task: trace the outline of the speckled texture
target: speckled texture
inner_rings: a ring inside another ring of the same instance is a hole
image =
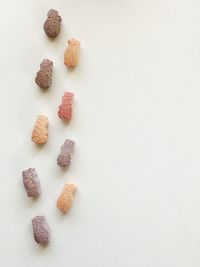
[[[32,133],[32,141],[36,143],[37,144],[43,144],[47,142],[48,138],[48,118],[46,116],[40,115],[42,116],[38,116],[36,121],[34,129]]]
[[[43,27],[45,32],[49,38],[54,38],[59,34],[60,30],[61,23],[62,19],[59,15],[58,11],[53,9],[49,10],[49,11],[47,15],[47,18],[45,22]]]
[[[62,120],[67,122],[71,120],[72,118],[73,106],[73,102],[74,94],[70,92],[65,92],[62,98],[62,102],[60,106],[59,105],[58,115],[61,120],[62,118]]]
[[[59,155],[57,159],[57,162],[58,166],[65,167],[69,167],[71,163],[71,158],[74,151],[74,148],[75,142],[71,140],[67,139],[66,139],[63,145],[61,146],[61,150]]]
[[[40,65],[40,70],[37,72],[35,80],[36,84],[43,89],[48,89],[50,86],[52,82],[52,75],[53,67],[53,63],[52,61],[48,59],[44,59]]]
[[[35,198],[39,197],[40,193],[41,193],[40,182],[38,178],[37,172],[36,172],[35,168],[30,168],[22,172],[24,186],[27,193],[28,197],[32,197]]]
[[[46,220],[44,216],[37,216],[32,219],[32,221],[33,233],[35,241],[39,244],[43,246],[47,246],[49,244],[50,234],[50,230],[48,225],[47,224]]]
[[[65,184],[64,188],[60,196],[57,201],[57,208],[61,210],[63,213],[67,213],[71,207],[72,206],[73,198],[73,194],[75,193],[76,187],[74,184]]]
[[[79,41],[75,39],[72,39],[68,41],[68,46],[65,52],[64,57],[64,64],[68,67],[72,68],[76,67],[79,61],[80,44],[80,42]]]

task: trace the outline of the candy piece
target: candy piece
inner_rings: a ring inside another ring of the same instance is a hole
[[[71,207],[72,205],[73,198],[73,194],[75,193],[76,188],[74,184],[66,184],[65,183],[64,188],[60,196],[57,201],[57,208],[60,209],[63,213],[67,213]]]
[[[37,216],[32,219],[32,221],[33,233],[35,241],[39,244],[43,246],[44,246],[48,245],[50,236],[50,230],[47,224],[46,220],[44,216]]]
[[[30,168],[22,172],[24,186],[27,193],[28,197],[33,197],[35,198],[39,196],[41,192],[40,186],[40,182],[38,178],[37,172],[36,172],[35,168]]]
[[[57,162],[58,166],[65,167],[69,167],[71,163],[71,157],[74,151],[74,147],[75,143],[74,141],[67,139],[66,139],[64,143],[61,147],[61,151],[57,159]]]
[[[58,115],[62,120],[66,121],[70,121],[72,117],[72,111],[73,97],[74,97],[73,93],[69,92],[65,92],[62,98],[62,104],[59,106]]]
[[[43,89],[48,89],[50,87],[52,80],[52,75],[53,63],[52,61],[48,59],[44,59],[40,65],[40,69],[37,73],[35,80],[36,84]]]
[[[45,32],[50,38],[54,38],[59,34],[60,30],[60,26],[62,19],[59,15],[58,11],[53,9],[49,10],[49,11],[47,15],[47,18],[45,22],[43,27]]]
[[[79,59],[80,43],[79,41],[75,39],[72,39],[68,41],[68,46],[65,52],[64,57],[64,64],[69,67],[76,67],[76,66],[78,63]]]
[[[40,115],[42,116],[38,116],[35,125],[35,127],[32,133],[32,141],[38,144],[43,144],[47,142],[48,138],[48,118],[46,116]]]

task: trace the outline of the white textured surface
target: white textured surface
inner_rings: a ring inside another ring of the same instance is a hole
[[[33,0],[1,1],[0,79],[1,83],[0,114],[1,128],[0,138],[1,158],[0,193],[0,266],[5,267],[62,267],[200,267],[200,261],[200,74],[200,0],[72,0]],[[32,241],[31,217],[44,213],[52,230],[52,243],[47,249],[41,249]],[[34,202],[27,198],[22,184],[21,171],[30,167],[35,167],[41,180],[42,196],[38,201]],[[37,115],[42,113],[47,115],[50,121],[49,142],[39,151],[31,141],[31,132]],[[79,188],[70,215],[62,216],[55,207],[56,200],[66,182],[74,182]],[[63,55],[67,39],[72,37],[80,39],[82,45],[80,64],[74,72],[67,71],[63,64]],[[54,61],[53,85],[49,91],[44,94],[33,82],[42,59],[47,57]],[[41,28],[49,8],[58,9],[63,18],[62,31],[55,41],[49,41]],[[74,92],[76,100],[73,122],[66,127],[57,117],[57,109],[65,89]],[[66,137],[75,140],[77,145],[70,170],[64,174],[56,165],[56,158]]]

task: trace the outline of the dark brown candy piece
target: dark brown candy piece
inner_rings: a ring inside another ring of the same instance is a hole
[[[50,237],[50,230],[47,224],[46,220],[44,216],[37,216],[32,219],[32,221],[33,233],[35,241],[39,244],[43,246],[44,246],[48,245]]]
[[[52,75],[53,63],[52,61],[48,59],[44,59],[40,65],[40,69],[37,73],[35,81],[38,86],[44,89],[48,89],[50,87],[52,80]]]
[[[45,32],[49,38],[54,38],[58,35],[60,31],[60,27],[62,19],[59,15],[58,11],[53,9],[52,9],[48,12],[47,17],[47,18],[45,22],[43,27]]]

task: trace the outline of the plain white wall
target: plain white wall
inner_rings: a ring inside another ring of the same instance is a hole
[[[75,0],[71,1],[61,0],[17,0],[1,0],[0,40],[0,79],[1,83],[0,112],[1,130],[0,134],[1,162],[0,189],[0,265],[8,267],[53,267],[57,266],[82,267],[200,267],[200,85],[200,2],[196,0]],[[51,244],[45,249],[40,248],[33,240],[30,219],[37,214],[45,214],[52,231]],[[42,188],[42,196],[36,203],[27,198],[22,184],[21,171],[30,167],[35,167],[40,177]],[[49,142],[41,149],[37,149],[31,141],[31,132],[37,115],[43,113],[50,119]],[[74,182],[79,188],[75,198],[73,207],[68,215],[62,216],[54,205],[65,182]],[[35,84],[34,79],[42,58],[51,58],[54,62],[53,86],[44,94]],[[72,73],[63,66],[63,55],[67,40],[72,37],[78,38],[81,42],[81,53],[80,64]],[[56,41],[49,41],[42,28],[47,12],[51,8],[58,9],[63,19],[62,30]],[[75,92],[75,104],[73,121],[67,127],[57,118],[57,109],[65,90]],[[65,173],[56,166],[56,159],[62,144],[67,137],[76,141],[76,149],[70,169]]]

